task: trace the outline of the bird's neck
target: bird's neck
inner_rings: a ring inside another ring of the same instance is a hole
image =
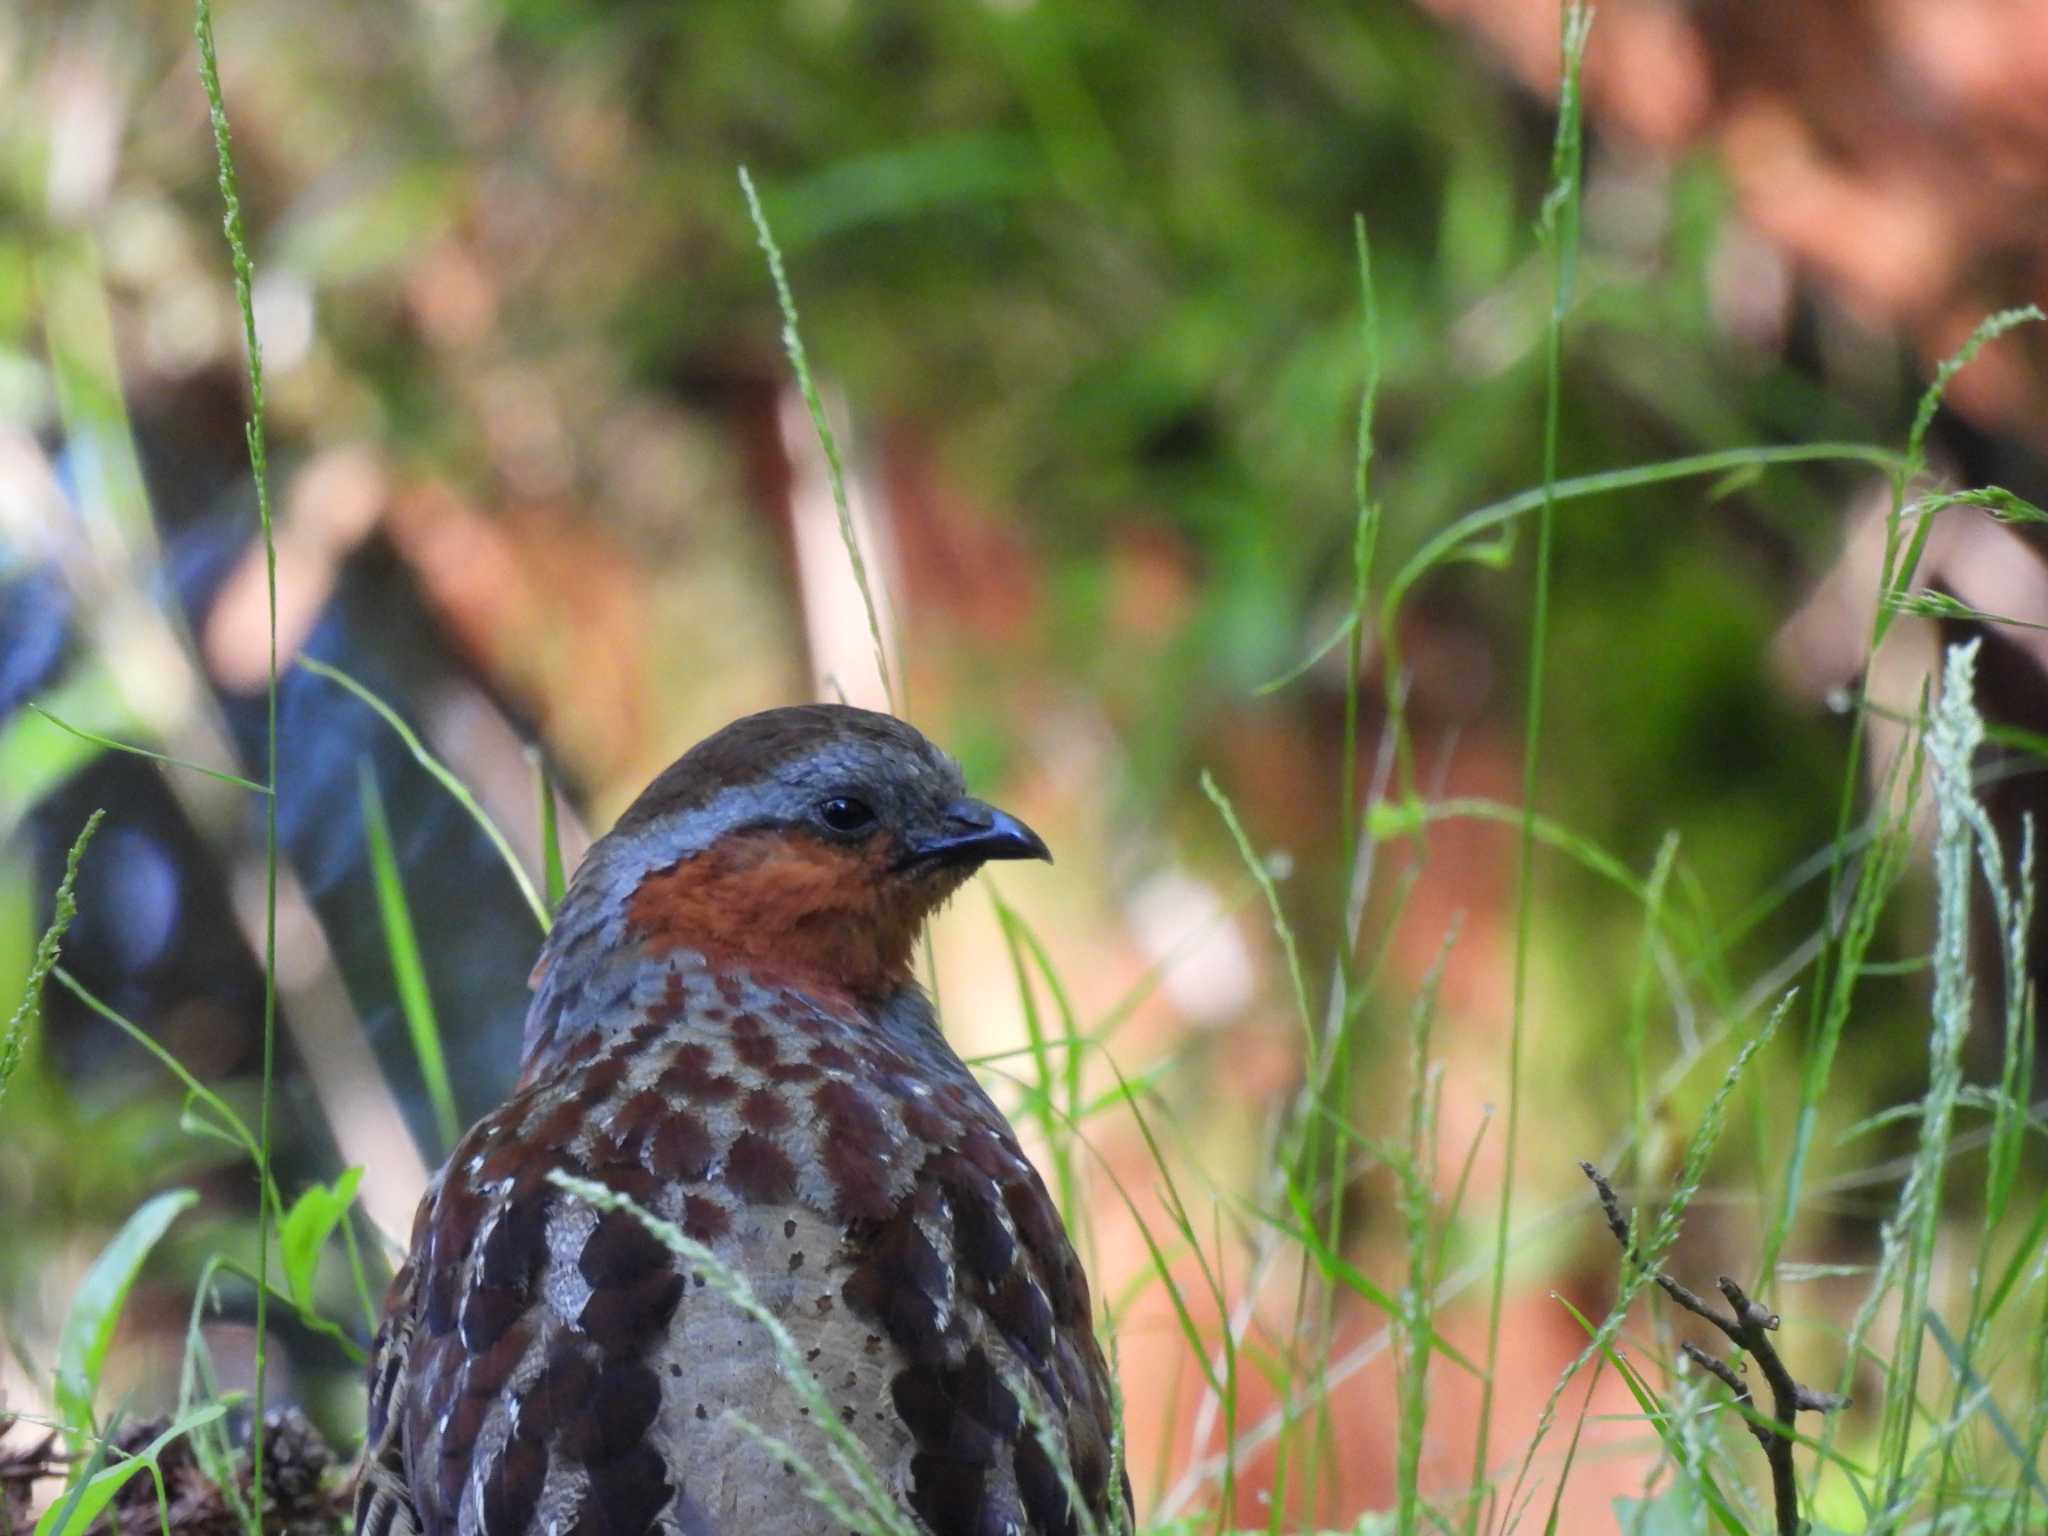
[[[914,943],[925,914],[874,866],[816,840],[780,832],[729,836],[707,851],[645,876],[624,903],[626,941],[655,957],[681,951],[699,956],[716,969],[740,972],[855,1006],[874,1005],[911,981]]]
[[[926,884],[920,891],[888,878],[882,849],[858,866],[840,850],[785,831],[774,835],[728,833],[707,849],[681,850],[652,868],[645,845],[613,833],[591,850],[564,899],[530,981],[536,991],[525,1025],[521,1080],[529,1083],[553,1062],[673,1004],[663,996],[641,994],[677,975],[690,987],[740,986],[792,993],[849,1018],[881,1018],[918,993],[913,980],[913,946],[930,908],[951,886]]]
[[[740,1011],[780,1013],[776,1003],[828,1013],[859,1029],[878,1032],[921,1058],[946,1051],[930,1002],[909,975],[907,959],[900,979],[876,990],[856,993],[844,985],[773,961],[757,963],[727,946],[688,943],[677,936],[657,948],[630,936],[622,916],[598,921],[564,906],[534,974],[535,995],[527,1015],[521,1061],[521,1087],[600,1052],[613,1038],[635,1029],[716,1030]]]

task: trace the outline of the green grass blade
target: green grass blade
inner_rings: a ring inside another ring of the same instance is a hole
[[[113,1438],[126,1418],[126,1401],[117,1406],[109,1417],[104,1434],[92,1438],[90,1453],[82,1464],[73,1468],[65,1497],[60,1501],[54,1501],[38,1520],[36,1528],[39,1536],[47,1523],[54,1528],[71,1529],[71,1513],[84,1497],[87,1488],[107,1463],[112,1449]]]
[[[1695,1467],[1685,1446],[1671,1430],[1672,1416],[1609,1339],[1600,1339],[1600,1330],[1561,1295],[1557,1299],[1599,1349],[1601,1356],[1616,1370],[1676,1465],[1697,1480],[1704,1501],[1727,1536],[1751,1536],[1729,1504],[1705,1466]]]
[[[279,1249],[289,1291],[296,1306],[303,1314],[318,1315],[314,1290],[321,1256],[336,1227],[344,1222],[364,1172],[360,1166],[344,1170],[331,1186],[317,1183],[304,1190],[279,1225]]]
[[[1864,464],[1892,472],[1904,462],[1902,454],[1873,444],[1823,442],[1719,450],[1647,464],[1558,479],[1551,487],[1537,487],[1473,509],[1431,537],[1399,568],[1389,585],[1381,610],[1382,640],[1395,640],[1392,626],[1412,589],[1433,571],[1445,565],[1475,558],[1476,541],[1486,533],[1510,530],[1522,518],[1550,503],[1554,505],[1624,493],[1682,480],[1713,477],[1734,470],[1830,463]],[[1361,622],[1358,613],[1349,613],[1291,669],[1257,686],[1259,696],[1282,689],[1308,672],[1349,637]]]
[[[222,1393],[202,1328],[209,1307],[218,1314],[220,1308],[215,1276],[231,1265],[226,1255],[216,1251],[202,1263],[194,1286],[181,1363],[176,1411],[181,1417],[203,1401],[231,1406],[239,1401],[240,1394]],[[225,1498],[240,1529],[250,1536],[258,1536],[254,1515],[239,1486],[238,1454],[222,1423],[216,1421],[194,1432],[190,1440],[196,1461]]]
[[[1414,1530],[1421,1514],[1420,1469],[1427,1433],[1431,1357],[1435,1351],[1436,1332],[1430,1310],[1433,1262],[1431,1229],[1438,1183],[1437,1141],[1440,1075],[1432,1069],[1432,1046],[1443,975],[1459,933],[1455,922],[1444,938],[1417,997],[1410,1024],[1406,1144],[1395,1170],[1407,1268],[1400,1318],[1404,1348],[1397,1354],[1396,1519],[1401,1529]]]
[[[1596,1367],[1587,1387],[1586,1395],[1580,1414],[1574,1423],[1573,1430],[1558,1476],[1544,1528],[1545,1536],[1558,1536],[1563,1496],[1580,1447],[1584,1428],[1588,1418],[1591,1401],[1605,1363],[1603,1359]]]
[[[176,1440],[220,1419],[229,1411],[227,1403],[213,1403],[178,1417],[154,1439],[133,1455],[100,1467],[74,1488],[72,1496],[46,1510],[35,1525],[35,1536],[83,1536],[134,1474],[146,1468],[156,1472],[163,1452]]]
[[[721,1261],[710,1249],[686,1235],[678,1226],[660,1218],[600,1183],[574,1178],[557,1169],[549,1174],[549,1180],[571,1195],[601,1211],[624,1211],[705,1279],[719,1294],[746,1313],[768,1338],[787,1386],[809,1410],[808,1415],[826,1437],[829,1454],[850,1483],[855,1503],[820,1498],[835,1515],[853,1515],[856,1529],[864,1533],[886,1533],[890,1536],[917,1536],[882,1475],[820,1386],[805,1357],[773,1311],[756,1298],[745,1277]],[[834,1492],[814,1470],[806,1479],[812,1497]]]
[[[1324,1275],[1391,1319],[1404,1319],[1408,1316],[1401,1299],[1389,1292],[1328,1246],[1311,1218],[1306,1198],[1297,1190],[1288,1193],[1300,1225],[1280,1225],[1280,1229],[1291,1240],[1301,1245]],[[1420,1331],[1431,1351],[1442,1355],[1475,1378],[1482,1375],[1483,1367],[1423,1320]]]
[[[1271,870],[1254,849],[1227,796],[1206,769],[1199,780],[1203,792],[1217,808],[1245,866],[1265,900],[1271,922],[1282,947],[1296,1009],[1305,1038],[1309,1067],[1313,1074],[1316,1052],[1313,1023],[1305,978],[1294,931],[1282,905]]]
[[[1466,552],[1482,534],[1507,529],[1548,502],[1552,505],[1646,488],[1675,481],[1715,476],[1737,467],[1832,463],[1864,464],[1895,472],[1904,460],[1898,452],[1869,444],[1827,442],[1720,450],[1648,464],[1560,479],[1548,487],[1537,487],[1472,510],[1426,541],[1399,569],[1390,584],[1379,618],[1383,640],[1394,638],[1392,628],[1411,589],[1436,568],[1471,556]]]
[[[1516,869],[1515,938],[1512,972],[1501,1193],[1496,1212],[1492,1272],[1487,1311],[1486,1345],[1466,1527],[1469,1536],[1477,1531],[1488,1473],[1494,1387],[1505,1298],[1521,1109],[1522,1067],[1527,1035],[1527,998],[1533,918],[1539,759],[1544,711],[1562,396],[1563,331],[1574,288],[1580,228],[1582,133],[1579,85],[1592,14],[1583,5],[1568,2],[1563,13],[1562,70],[1551,185],[1543,206],[1541,228],[1555,267],[1545,345],[1546,404],[1543,459],[1543,497],[1539,510],[1523,738],[1522,811]]]
[[[196,1204],[200,1197],[195,1190],[181,1189],[160,1193],[136,1209],[89,1267],[72,1301],[61,1331],[55,1390],[57,1404],[75,1447],[92,1427],[92,1411],[108,1349],[133,1284],[147,1258],[179,1214]]]
[[[2033,1080],[2037,1029],[2028,951],[2036,903],[2035,826],[2031,816],[2023,818],[2019,865],[2010,892],[1998,866],[1999,846],[1995,838],[1982,840],[1980,863],[1999,910],[2005,966],[2003,1059],[2000,1080],[1992,1092],[1994,1121],[1986,1168],[1983,1234],[1986,1244],[2009,1210],[2022,1163],[2029,1116],[2026,1095]],[[1975,1272],[1981,1277],[1988,1267],[1989,1251],[1981,1253]]]
[[[441,1153],[451,1150],[461,1130],[437,1018],[387,818],[372,766],[367,758],[359,763],[360,797],[373,881],[394,982],[435,1118]]]
[[[404,744],[413,758],[441,785],[472,818],[500,856],[544,934],[551,925],[549,910],[506,838],[466,785],[429,750],[414,731],[392,707],[366,686],[339,668],[305,655],[299,657],[299,666],[344,688],[380,716]]]
[[[2021,1474],[2044,1501],[2048,1501],[2048,1488],[2021,1438],[2001,1411],[1973,1365],[1968,1353],[1960,1346],[1935,1312],[1929,1310],[1924,1316],[1925,1326],[1947,1358],[1963,1390],[1978,1395],[1978,1409],[1990,1423],[1994,1431],[2010,1451]]]
[[[1648,1188],[1651,1133],[1651,1113],[1647,1043],[1648,1019],[1656,972],[1656,936],[1662,917],[1666,889],[1676,860],[1679,843],[1676,831],[1668,833],[1661,843],[1645,891],[1646,919],[1629,1001],[1629,1013],[1622,1053],[1629,1069],[1636,1183]]]
[[[168,1069],[186,1089],[188,1105],[202,1105],[215,1119],[204,1131],[240,1148],[249,1158],[252,1166],[262,1171],[273,1218],[281,1218],[282,1203],[274,1182],[270,1179],[258,1137],[221,1096],[199,1081],[178,1059],[145,1032],[82,985],[61,966],[57,966],[51,976],[100,1017],[108,1021]]]
[[[1149,1257],[1175,1311],[1177,1324],[1220,1410],[1225,1449],[1220,1498],[1222,1510],[1234,1503],[1237,1471],[1236,1451],[1240,1360],[1237,1338],[1231,1326],[1227,1291],[1201,1244],[1156,1137],[1136,1098],[1130,1098],[1130,1109],[1160,1179],[1160,1190],[1169,1217],[1195,1261],[1222,1325],[1215,1359],[1207,1347],[1165,1253],[1112,1163],[1101,1165],[1137,1227]],[[1113,1059],[1108,1063],[1121,1089],[1129,1087]]]
[[[738,176],[759,243],[768,264],[784,323],[783,342],[825,457],[829,487],[837,511],[840,533],[863,604],[879,676],[891,713],[901,713],[905,706],[889,668],[881,621],[870,577],[856,535],[840,451],[815,384],[801,337],[797,310],[781,253],[770,228],[750,174],[743,166]]]
[[[378,1300],[370,1285],[356,1234],[353,1212],[345,1212],[340,1223],[352,1285],[364,1317],[366,1334],[374,1335],[380,1323],[380,1308]]]
[[[171,767],[193,772],[262,795],[270,794],[268,786],[232,773],[121,741],[73,724],[32,700],[27,702],[28,708],[51,725],[77,738],[105,749],[131,755]]]
[[[215,1255],[211,1265],[214,1271],[231,1274],[249,1282],[252,1286],[264,1285],[273,1299],[291,1307],[302,1325],[330,1340],[341,1354],[356,1365],[367,1364],[367,1353],[337,1323],[311,1308],[300,1307],[290,1290],[272,1277],[258,1274],[254,1269],[226,1255]]]
[[[1014,907],[1007,907],[1021,950],[1030,958],[1050,997],[1060,1025],[1060,1035],[1046,1039],[1047,1047],[1064,1048],[1064,1061],[1061,1080],[1062,1112],[1074,1119],[1085,1118],[1085,1108],[1082,1104],[1082,1069],[1086,1050],[1095,1042],[1081,1033],[1075,1004],[1042,941]]]
[[[1653,902],[1651,886],[1620,859],[1551,818],[1538,814],[1532,817],[1519,808],[1477,797],[1453,797],[1438,800],[1378,801],[1369,812],[1368,825],[1373,834],[1387,840],[1408,835],[1427,823],[1465,819],[1486,821],[1521,828],[1527,821],[1534,842],[1573,859],[1592,873],[1620,888],[1647,910],[1662,912],[1662,900]]]
[[[1061,1212],[1070,1223],[1078,1220],[1077,1191],[1069,1137],[1061,1133],[1055,1089],[1063,1076],[1051,1057],[1055,1042],[1049,1039],[1026,961],[1025,924],[990,883],[988,889],[1011,965],[1013,980],[1026,1027],[1027,1052],[1035,1074],[1028,1086],[1023,1108],[1038,1125],[1039,1135],[1053,1164],[1054,1184]],[[1070,1020],[1064,1043],[1069,1060],[1079,1059]]]
[[[1609,1345],[1618,1332],[1635,1297],[1645,1288],[1679,1237],[1684,1213],[1704,1181],[1709,1161],[1725,1129],[1729,1107],[1753,1060],[1775,1036],[1797,994],[1788,993],[1754,1034],[1745,1041],[1725,1073],[1690,1140],[1669,1201],[1646,1237],[1638,1220],[1631,1232],[1632,1257],[1623,1257],[1621,1280],[1615,1300],[1586,1347],[1562,1372],[1547,1397],[1536,1428],[1521,1459],[1517,1485],[1526,1477],[1536,1452],[1553,1426],[1556,1410],[1571,1379]]]
[[[259,1121],[258,1275],[251,1449],[253,1523],[260,1526],[263,1509],[264,1444],[267,1374],[270,1235],[276,1200],[264,1198],[271,1181],[272,1117],[275,1075],[277,994],[277,926],[279,862],[278,795],[278,600],[276,543],[268,477],[263,356],[253,308],[253,275],[217,59],[209,0],[195,0],[194,29],[201,81],[208,103],[223,210],[223,230],[233,266],[235,296],[242,319],[252,406],[245,437],[257,503],[265,570],[267,655],[265,677],[265,864],[262,1067]]]
[[[560,839],[556,791],[543,756],[537,748],[529,748],[529,756],[535,771],[539,804],[539,822],[543,864],[543,889],[549,914],[558,911],[567,887],[567,877]]]
[[[2044,1245],[2048,1245],[2048,1189],[2044,1191],[2037,1202],[2033,1216],[2019,1243],[1990,1293],[1985,1305],[1985,1316],[1992,1319],[2003,1309],[2023,1281],[2039,1262]]]
[[[1758,1275],[1759,1285],[1769,1282],[1795,1219],[1806,1168],[1836,1058],[1855,995],[1855,984],[1890,897],[1909,865],[1913,809],[1918,804],[1923,760],[1917,742],[1911,756],[1897,759],[1885,777],[1883,793],[1874,797],[1880,805],[1900,804],[1896,791],[1903,775],[1905,786],[1902,807],[1872,838],[1849,895],[1847,918],[1833,937],[1834,965],[1830,972],[1822,955],[1808,1042],[1791,1145],[1773,1219],[1765,1237]],[[1830,861],[1826,903],[1832,911],[1843,888],[1847,837],[1840,834],[1834,845],[1836,856]],[[1846,815],[1858,791],[1844,789],[1841,827],[1846,834]],[[1862,728],[1859,722],[1851,739],[1851,778]]]

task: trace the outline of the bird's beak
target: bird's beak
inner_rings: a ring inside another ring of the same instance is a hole
[[[976,799],[961,799],[946,807],[935,830],[915,836],[906,848],[898,867],[977,865],[992,859],[1053,859],[1049,850],[1037,833],[1009,814]]]

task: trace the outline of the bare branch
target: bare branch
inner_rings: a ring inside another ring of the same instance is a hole
[[[1849,1399],[1801,1385],[1794,1379],[1769,1338],[1780,1326],[1779,1317],[1748,1296],[1734,1279],[1722,1275],[1716,1282],[1731,1311],[1724,1313],[1696,1293],[1662,1273],[1652,1270],[1649,1277],[1680,1307],[1707,1321],[1756,1362],[1772,1392],[1774,1418],[1765,1418],[1756,1411],[1748,1385],[1736,1367],[1689,1343],[1682,1346],[1683,1355],[1727,1386],[1765,1454],[1771,1472],[1778,1536],[1799,1536],[1804,1527],[1798,1516],[1792,1420],[1798,1411],[1829,1412],[1847,1406]],[[1593,1185],[1607,1225],[1630,1262],[1643,1267],[1630,1227],[1610,1182],[1589,1161],[1579,1164]]]

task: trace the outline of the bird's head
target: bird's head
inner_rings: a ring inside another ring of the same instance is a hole
[[[967,794],[958,766],[910,726],[886,714],[822,703],[776,709],[739,719],[695,746],[653,782],[588,856],[569,900],[593,896],[619,912],[622,939],[659,953],[686,948],[708,959],[858,1000],[881,997],[910,979],[912,947],[923,921],[985,861],[1051,857],[1043,841],[1019,820]]]

